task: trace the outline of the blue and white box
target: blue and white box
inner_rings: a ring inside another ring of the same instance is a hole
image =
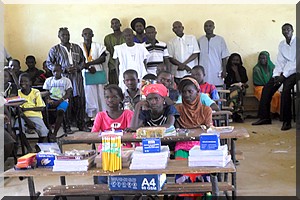
[[[203,150],[217,150],[219,148],[220,144],[220,134],[218,133],[204,133],[200,135],[200,149]]]
[[[109,180],[108,181],[110,190],[130,190],[151,191],[160,191],[166,181],[166,174],[154,174],[150,175],[127,175],[113,176],[109,176]]]
[[[161,142],[160,138],[146,138],[142,139],[143,154],[144,153],[157,153],[161,151]]]

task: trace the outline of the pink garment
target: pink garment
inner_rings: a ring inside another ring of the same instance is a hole
[[[108,116],[107,111],[103,111],[98,113],[95,118],[94,124],[92,130],[92,132],[97,132],[111,130],[111,124],[116,122],[121,124],[120,128],[117,128],[123,130],[126,128],[130,127],[130,123],[134,113],[130,110],[124,110],[120,117],[116,118],[118,119],[113,119]]]
[[[197,145],[199,146],[200,145],[200,141],[185,141],[183,142],[176,142],[175,151],[175,152],[179,150],[189,151],[191,148]]]

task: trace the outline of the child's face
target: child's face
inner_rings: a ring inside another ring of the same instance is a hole
[[[104,90],[104,96],[106,104],[109,108],[114,108],[119,107],[120,102],[122,102],[122,100],[120,96],[119,96],[117,91],[112,89],[113,90]]]
[[[196,89],[194,85],[188,85],[184,87],[182,91],[182,98],[188,103],[192,103],[197,97],[199,91],[197,90]]]
[[[124,77],[124,83],[128,89],[135,89],[137,88],[138,80],[138,79],[135,74],[125,74]]]
[[[17,64],[19,63],[13,60],[12,60],[10,61],[9,62],[9,67],[11,68],[16,72],[20,71],[20,67],[21,68],[19,64]]]
[[[56,79],[60,79],[61,77],[62,70],[60,66],[55,66],[55,67],[52,72],[55,78]]]
[[[170,88],[172,83],[172,75],[170,74],[165,73],[161,73],[157,78],[157,83],[159,83],[163,84],[166,88]]]
[[[191,72],[192,77],[197,80],[197,81],[200,85],[202,83],[204,79],[204,75],[202,71],[203,70],[197,69],[193,69]]]
[[[21,89],[25,90],[30,89],[31,83],[30,79],[27,77],[22,76],[20,79],[19,83],[21,88]]]
[[[239,57],[238,56],[234,56],[232,59],[232,65],[238,65],[236,66],[240,65],[241,62]]]
[[[7,82],[11,81],[11,77],[9,73],[10,72],[4,71],[4,83],[9,83]]]
[[[35,67],[36,63],[35,59],[30,58],[26,60],[26,64],[28,67],[30,69]]]
[[[150,93],[146,98],[147,103],[148,101],[149,106],[152,111],[161,111],[163,108],[164,102],[164,98],[158,94],[154,93]]]

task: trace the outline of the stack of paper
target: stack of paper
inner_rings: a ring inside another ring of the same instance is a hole
[[[197,166],[208,166],[225,167],[231,159],[231,157],[232,156],[228,155],[228,149],[227,145],[220,146],[219,149],[215,150],[202,150],[201,151],[200,146],[196,145],[198,146],[194,146],[189,152],[188,164],[190,167]]]
[[[94,160],[96,156],[96,154],[86,157],[82,158],[74,156],[69,156],[60,157],[62,158],[56,157],[56,159],[54,161],[53,171],[86,171],[94,165]]]
[[[164,169],[166,168],[170,153],[169,147],[167,146],[161,146],[161,152],[149,153],[143,153],[143,149],[142,146],[138,146],[140,147],[136,147],[135,151],[133,152],[131,164],[129,168],[132,169]]]

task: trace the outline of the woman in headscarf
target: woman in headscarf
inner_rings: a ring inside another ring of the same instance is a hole
[[[134,116],[131,123],[131,127],[129,131],[134,131],[138,128],[144,126],[159,126],[168,128],[175,124],[175,120],[179,115],[176,109],[173,105],[165,105],[165,99],[168,95],[168,89],[162,84],[151,84],[146,86],[143,90],[143,92],[146,97],[146,101],[141,101],[136,104]]]
[[[260,101],[261,96],[264,85],[269,81],[273,74],[273,69],[274,71],[275,66],[270,59],[270,54],[266,51],[262,51],[259,55],[257,64],[254,66],[253,71],[253,75],[254,93],[255,97]],[[280,113],[280,96],[281,96],[279,91],[278,91],[273,95],[271,103],[271,113]]]
[[[227,75],[224,81],[228,90],[230,90],[230,93],[226,101],[230,104],[228,106],[232,108],[233,109],[232,113],[233,113],[232,117],[234,122],[242,122],[244,121],[243,116],[243,96],[245,95],[246,89],[248,87],[247,83],[248,79],[246,69],[244,68],[241,56],[237,53],[232,53],[234,54],[231,54],[226,65]]]

